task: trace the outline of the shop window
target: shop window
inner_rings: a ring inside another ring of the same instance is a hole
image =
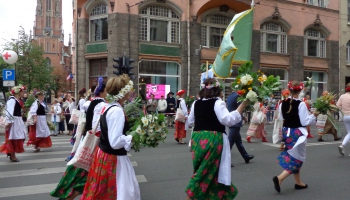
[[[261,30],[260,41],[261,45],[260,47],[261,51],[269,52],[282,53],[284,54],[287,53],[287,33],[285,29],[279,24],[270,22],[265,23],[261,25]]]
[[[267,76],[272,75],[276,76],[280,76],[280,80],[281,84],[280,88],[283,89],[287,88],[288,80],[288,71],[284,69],[271,68],[265,67],[261,67],[260,70]]]
[[[307,56],[311,56],[325,58],[326,56],[326,42],[325,37],[320,31],[312,29],[309,29],[305,31],[305,55]]]
[[[346,59],[347,63],[350,63],[350,42],[349,40],[346,46]]]
[[[160,85],[164,85],[164,88],[169,88],[165,92],[171,91],[175,93],[180,89],[180,66],[178,63],[174,62],[152,61],[146,60],[142,60],[139,64],[139,93],[146,96],[150,91],[146,91],[146,86],[150,84]]]
[[[107,14],[108,6],[104,4],[98,4],[98,5],[94,7],[90,13],[90,41],[96,41],[107,40],[108,38],[108,27]]]
[[[310,95],[312,101],[315,102],[315,101],[318,97],[322,95],[322,92],[327,90],[327,84],[328,78],[326,73],[324,72],[306,71],[304,71],[304,81],[307,81],[307,77],[312,77],[313,83],[312,85],[307,88],[306,89],[306,95]]]
[[[219,13],[209,13],[211,14],[202,17],[201,25],[201,44],[202,46],[211,47],[220,47],[222,39],[227,27],[232,19],[234,14],[232,13],[228,13],[228,15],[226,15]]]
[[[325,3],[325,0],[307,0],[309,5],[312,5],[321,7],[325,7],[326,8],[327,7]]]
[[[103,77],[107,77],[107,59],[91,59],[89,65],[90,63],[90,78],[94,78],[102,76]]]
[[[164,42],[171,43],[180,43],[180,17],[174,11],[167,7],[159,6],[153,5],[155,6],[150,6],[141,10],[139,14],[139,40]]]

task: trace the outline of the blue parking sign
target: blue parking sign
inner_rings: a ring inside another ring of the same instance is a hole
[[[15,70],[13,69],[3,69],[2,75],[3,79],[3,81],[14,81],[15,79]]]

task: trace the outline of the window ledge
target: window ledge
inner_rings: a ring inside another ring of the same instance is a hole
[[[164,46],[180,47],[183,45],[179,43],[180,44],[174,43],[163,42],[157,41],[151,41],[139,40],[139,44],[150,44]]]
[[[350,62],[347,62],[346,65],[346,67],[350,67]]]
[[[328,60],[330,59],[322,57],[310,56],[304,56],[304,58],[318,59],[321,60]]]
[[[260,53],[265,54],[269,54],[281,56],[288,56],[289,58],[290,54],[286,54],[274,52],[262,51],[260,51]]]

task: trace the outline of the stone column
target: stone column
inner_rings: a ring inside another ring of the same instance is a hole
[[[86,44],[89,40],[89,23],[88,19],[79,19],[78,22],[78,39],[77,54],[77,58],[78,66],[76,66],[76,73],[78,77],[77,84],[78,92],[82,87],[88,88],[88,85],[86,85],[86,79],[88,75],[87,73],[86,75],[86,63],[89,60],[85,59],[86,48]]]
[[[303,81],[304,77],[304,38],[305,37],[301,36],[288,35],[287,38],[287,52],[290,56],[290,68],[288,72],[288,81],[292,80]]]

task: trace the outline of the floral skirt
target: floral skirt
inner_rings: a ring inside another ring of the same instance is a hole
[[[175,121],[175,127],[174,138],[177,139],[182,138],[186,138],[186,134],[185,125],[187,124],[177,121]]]
[[[227,186],[218,182],[218,177],[219,167],[221,159],[221,155],[223,147],[223,138],[222,133],[213,131],[197,131],[192,133],[191,146],[192,157],[194,170],[194,173],[190,180],[185,192],[191,199],[196,200],[209,200],[234,199],[238,192],[237,188],[231,183],[231,186]]]
[[[23,147],[24,141],[24,139],[17,139],[9,140],[9,136],[10,132],[8,130],[6,131],[5,132],[5,142],[1,145],[0,146],[0,152],[6,154],[17,153],[21,153],[25,151]]]
[[[36,125],[33,125],[29,127],[29,139],[27,143],[27,146],[32,145],[36,147],[37,148],[48,148],[52,146],[52,142],[50,136],[43,138],[37,138],[36,135]]]
[[[50,194],[51,196],[64,199],[69,197],[74,191],[78,191],[81,195],[83,193],[85,184],[87,179],[88,172],[86,170],[72,166],[68,166],[62,178],[57,186],[55,190],[53,190]]]
[[[303,162],[291,156],[287,151],[293,148],[298,139],[302,134],[300,130],[297,128],[292,128],[291,127],[289,136],[287,136],[287,131],[288,131],[287,127],[282,129],[282,134],[283,140],[285,143],[285,148],[278,157],[277,161],[282,167],[284,169],[287,171],[291,174],[295,174],[299,173],[300,169],[302,166]]]

